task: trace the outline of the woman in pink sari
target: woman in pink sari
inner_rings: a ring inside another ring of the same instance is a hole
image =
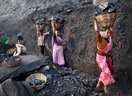
[[[65,43],[63,43],[63,41],[61,37],[60,36],[60,30],[56,30],[56,32],[54,26],[53,29],[53,33],[52,42],[53,56],[53,68],[57,68],[56,65],[58,65],[62,67],[63,68],[64,68],[65,62],[63,53],[63,49],[62,45],[65,45]]]
[[[96,88],[99,88],[102,81],[104,85],[104,89],[105,93],[109,93],[107,89],[107,85],[109,85],[115,82],[115,81],[111,74],[114,72],[112,61],[111,56],[112,42],[112,38],[114,35],[113,30],[114,32],[114,29],[112,25],[111,29],[107,28],[101,28],[100,34],[98,31],[97,22],[98,21],[94,20],[94,28],[96,32],[96,36],[98,44],[97,45],[98,51],[96,56],[96,60],[99,67],[102,72],[101,72],[98,83],[97,82]]]

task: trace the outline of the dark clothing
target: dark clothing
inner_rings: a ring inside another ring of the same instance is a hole
[[[54,35],[54,43],[58,43],[57,38],[56,40],[56,35]]]
[[[20,34],[17,35],[17,40],[23,40],[23,36]]]
[[[12,48],[8,50],[7,53],[8,58],[9,57],[13,56],[14,52],[15,54],[16,48]]]
[[[46,46],[40,45],[39,45],[41,50],[41,54],[44,55],[44,47]]]
[[[9,54],[8,50],[6,54],[8,56],[6,57],[10,57],[14,55],[13,54]]]

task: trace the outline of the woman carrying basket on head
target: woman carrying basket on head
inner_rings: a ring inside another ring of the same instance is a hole
[[[114,29],[113,26],[109,28],[101,28],[100,34],[98,31],[97,22],[94,17],[94,27],[96,34],[97,42],[98,42],[97,46],[98,50],[96,57],[96,60],[99,67],[102,72],[101,72],[98,83],[97,82],[96,88],[99,88],[102,81],[104,85],[104,89],[105,93],[109,93],[107,89],[107,85],[109,85],[115,82],[115,81],[111,74],[114,72],[112,61],[111,56],[112,42],[112,38],[114,35],[114,31],[113,33]]]
[[[63,53],[63,49],[62,45],[65,45],[65,43],[63,43],[63,41],[61,37],[60,36],[60,30],[57,30],[55,31],[54,23],[52,23],[53,31],[52,43],[53,55],[53,68],[57,68],[56,65],[58,65],[62,67],[63,68],[64,68],[65,62]]]

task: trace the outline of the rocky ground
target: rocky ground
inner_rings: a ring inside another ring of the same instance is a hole
[[[52,61],[49,59],[45,59],[47,60],[42,60],[46,65],[43,66],[38,69],[30,71],[29,71],[25,73],[24,72],[18,76],[17,76],[11,79],[13,80],[8,79],[3,82],[0,84],[0,88],[2,88],[0,92],[1,94],[1,96],[5,96],[7,95],[4,95],[2,90],[5,90],[6,94],[10,94],[9,96],[24,96],[21,94],[25,94],[25,96],[33,96],[32,93],[35,96],[131,96],[131,86],[129,82],[126,82],[126,80],[122,80],[116,76],[116,74],[113,75],[116,81],[115,83],[109,86],[108,85],[109,94],[104,93],[103,88],[103,84],[101,84],[101,90],[96,92],[95,87],[98,81],[98,76],[96,76],[92,74],[85,73],[76,69],[70,68],[65,67],[64,69],[59,68],[55,69],[53,69],[52,65]],[[47,81],[45,85],[41,90],[37,91],[31,90],[31,88],[29,88],[28,81],[26,84],[26,79],[30,74],[34,74],[35,73],[42,73],[47,77]],[[13,92],[19,95],[12,95],[11,94],[14,94],[11,92]],[[35,64],[39,63],[41,62],[35,62]],[[15,89],[14,91],[14,88],[18,88],[17,90]],[[7,88],[9,91],[6,91]],[[8,83],[8,87],[6,86]],[[10,91],[9,89],[10,87],[11,89]],[[122,82],[122,84],[119,83]],[[21,87],[24,86],[26,87]],[[27,90],[27,94],[26,92]],[[20,91],[17,91],[18,90]],[[21,93],[22,92],[24,93]],[[29,94],[30,92],[30,95]]]
[[[62,0],[64,1],[58,0],[38,0],[34,1],[28,0],[2,0],[0,3],[0,9],[1,7],[0,14],[0,38],[8,36],[11,38],[10,43],[16,43],[16,34],[21,33],[24,37],[24,39],[28,52],[26,53],[31,54],[38,53],[39,48],[37,45],[37,41],[35,21],[43,18],[48,25],[45,32],[50,30],[51,26],[49,20],[51,16],[59,14],[64,17],[66,21],[61,33],[63,39],[66,44],[64,47],[64,53],[66,62],[66,66],[73,68],[71,75],[62,76],[54,75],[60,73],[56,72],[58,71],[51,68],[49,71],[43,71],[45,75],[49,75],[51,79],[49,83],[47,82],[46,86],[39,93],[43,92],[45,94],[49,94],[55,96],[60,96],[57,94],[66,94],[69,96],[79,94],[84,94],[86,91],[86,96],[90,95],[95,94],[95,96],[102,95],[99,93],[94,92],[94,82],[91,87],[92,81],[97,83],[100,72],[95,59],[97,49],[96,46],[97,43],[93,26],[93,17],[95,10],[91,0]],[[114,25],[115,29],[115,36],[112,41],[114,42],[112,51],[113,51],[112,57],[113,57],[114,68],[116,72],[114,76],[116,82],[108,87],[110,91],[113,96],[131,96],[132,84],[131,66],[132,60],[132,42],[131,37],[132,33],[131,31],[132,25],[131,21],[132,11],[132,2],[129,0],[111,0],[112,2],[116,1],[117,17],[116,21]],[[46,36],[45,40],[45,44],[46,48],[44,54],[49,56],[52,61],[52,48],[51,43],[52,31],[50,35]],[[82,80],[83,78],[88,80],[88,85],[84,84]],[[72,74],[75,69],[78,70],[76,74]],[[78,82],[80,86],[78,88],[78,84],[75,83]],[[51,93],[46,90],[49,89]],[[65,79],[68,78],[68,80]],[[55,84],[54,82],[55,79]]]
[[[32,74],[37,72],[40,73],[40,72],[44,74],[47,78],[47,80],[46,85],[42,89],[38,91],[34,91],[35,96],[131,96],[131,90],[128,87],[130,83],[126,82],[121,82],[125,84],[121,84],[120,86],[121,79],[120,81],[119,78],[115,78],[116,80],[116,82],[108,87],[110,94],[108,94],[104,93],[103,88],[103,84],[101,84],[101,89],[100,91],[96,91],[95,88],[96,85],[98,80],[98,77],[91,74],[84,73],[84,72],[74,69],[65,67],[64,69],[59,68],[57,69],[53,69],[52,66],[52,62],[49,62],[47,66],[50,66],[50,68],[48,68],[45,66],[40,68],[40,69],[30,72],[23,74],[18,77],[14,78],[14,80],[18,81],[22,81],[24,82],[28,76],[32,73]],[[123,86],[126,84],[127,86]],[[114,77],[116,76],[114,75],[113,75]],[[128,88],[129,89],[129,93],[128,90]]]

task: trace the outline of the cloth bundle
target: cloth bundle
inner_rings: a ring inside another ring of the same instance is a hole
[[[6,38],[2,38],[3,42],[3,43],[7,43],[8,44],[10,40],[10,38],[8,37],[4,37]]]

